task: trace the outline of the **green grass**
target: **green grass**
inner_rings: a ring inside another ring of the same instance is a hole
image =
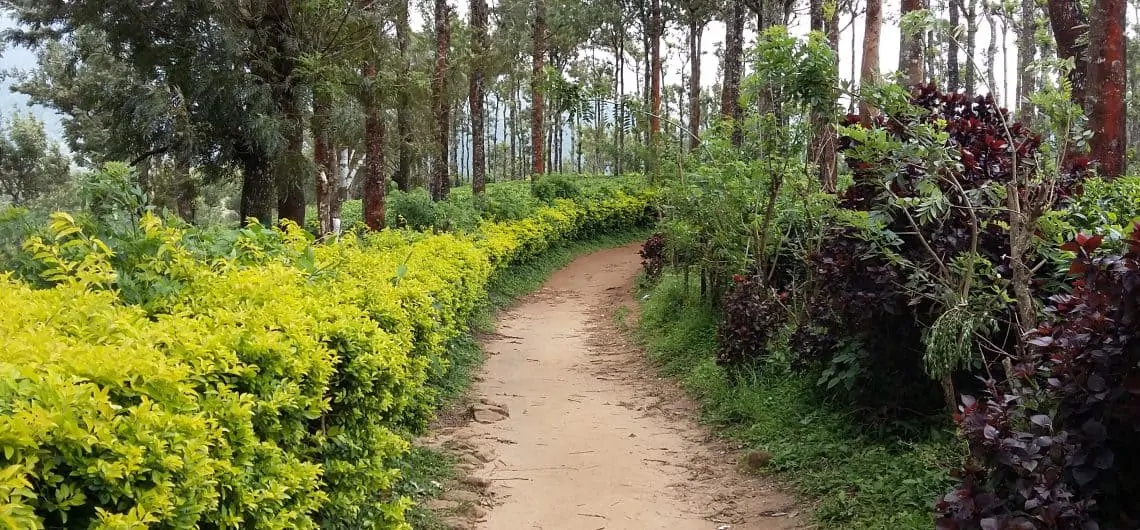
[[[598,250],[615,247],[646,239],[651,232],[646,229],[635,229],[627,231],[598,235],[556,246],[535,259],[511,267],[493,277],[488,287],[488,299],[472,319],[472,331],[492,331],[497,312],[507,307],[520,297],[535,291],[555,272],[561,269],[578,257]],[[436,515],[420,505],[442,493],[442,485],[455,476],[455,461],[449,454],[417,446],[397,464],[403,474],[396,488],[397,493],[408,497],[418,504],[409,510],[408,519],[415,530],[441,530],[447,528]],[[442,409],[451,406],[462,397],[469,387],[474,373],[482,363],[484,356],[478,343],[470,333],[454,338],[449,345],[450,367],[439,376],[428,383],[439,391],[436,407]]]
[[[402,476],[395,489],[396,494],[407,497],[418,503],[437,497],[443,492],[443,485],[455,475],[455,460],[448,454],[428,448],[416,447],[396,464],[402,471]],[[447,528],[434,513],[418,505],[412,507],[407,514],[407,520],[415,530],[443,530]]]
[[[703,417],[727,435],[751,448],[762,448],[774,456],[768,468],[773,476],[799,494],[815,501],[813,517],[821,528],[852,529],[928,529],[933,527],[933,503],[953,485],[946,470],[961,462],[960,449],[947,429],[933,429],[931,433],[907,440],[876,435],[858,427],[852,411],[821,397],[812,378],[783,371],[730,373],[715,364],[715,329],[719,317],[676,277],[666,275],[644,302],[638,334],[649,353],[667,374],[679,379],[688,391],[701,401]]]

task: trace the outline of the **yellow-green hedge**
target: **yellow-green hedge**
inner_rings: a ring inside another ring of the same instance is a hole
[[[141,226],[153,255],[141,261],[135,274],[147,280],[179,287],[143,307],[125,304],[117,295],[109,249],[65,216],[55,216],[51,227],[55,239],[27,243],[55,287],[37,290],[0,274],[0,528],[407,528],[403,514],[409,502],[390,493],[399,473],[392,462],[407,450],[406,433],[422,427],[430,417],[435,395],[427,381],[433,371],[447,369],[447,340],[465,331],[467,320],[486,295],[488,278],[510,265],[536,256],[554,244],[591,232],[628,227],[648,221],[650,196],[621,194],[583,204],[562,200],[519,222],[483,223],[472,236],[386,231],[315,247],[301,230],[290,230],[284,237],[294,259],[246,260],[198,260],[180,243],[187,234],[150,217]]]

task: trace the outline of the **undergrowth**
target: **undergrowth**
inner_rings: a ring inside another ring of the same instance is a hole
[[[871,430],[852,416],[867,413],[843,407],[820,396],[815,381],[776,367],[744,371],[717,366],[715,337],[719,316],[700,299],[695,285],[686,287],[680,276],[666,275],[643,300],[638,333],[648,352],[665,373],[680,380],[688,392],[701,401],[704,419],[718,427],[723,434],[751,448],[761,448],[773,455],[767,470],[794,491],[816,501],[812,515],[822,528],[863,529],[904,529],[933,527],[932,503],[953,483],[945,470],[961,459],[961,451],[947,425],[933,423]]]
[[[488,298],[471,319],[472,332],[491,332],[497,312],[509,306],[519,298],[535,291],[555,272],[563,268],[578,257],[601,249],[610,248],[645,239],[650,232],[646,229],[633,229],[611,233],[592,235],[584,239],[556,245],[534,259],[512,266],[493,276],[488,285]],[[443,491],[442,485],[455,475],[455,459],[447,453],[424,447],[415,447],[404,459],[400,467],[404,472],[395,490],[407,496],[418,504],[408,511],[408,521],[416,530],[442,530],[447,528],[436,515],[423,506],[426,501],[438,497]],[[438,390],[437,410],[454,406],[469,388],[473,375],[484,359],[482,351],[473,334],[465,334],[452,340],[448,346],[450,366],[439,378],[428,382]]]

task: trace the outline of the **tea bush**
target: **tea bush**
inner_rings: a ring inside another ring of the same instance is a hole
[[[6,353],[0,361],[0,515],[18,528],[88,527],[93,528],[189,527],[250,528],[408,528],[403,516],[409,502],[391,491],[401,471],[393,466],[407,449],[406,434],[422,429],[430,417],[437,392],[426,381],[448,369],[447,342],[463,332],[493,273],[537,255],[556,243],[585,234],[647,223],[652,217],[652,193],[617,191],[605,200],[557,201],[518,221],[481,221],[470,234],[433,234],[404,230],[345,235],[339,243],[315,246],[310,235],[297,227],[198,232],[142,214],[133,239],[117,239],[112,246],[89,234],[83,223],[61,213],[54,216],[45,237],[33,237],[24,245],[41,283],[32,285],[11,274],[0,276],[0,347]]]

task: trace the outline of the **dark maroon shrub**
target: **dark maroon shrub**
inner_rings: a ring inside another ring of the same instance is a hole
[[[956,420],[970,448],[970,457],[961,473],[961,485],[938,503],[940,529],[1134,529],[1140,527],[1140,457],[1140,231],[1138,224],[1130,247],[1124,255],[1097,255],[1101,238],[1082,236],[1063,248],[1078,253],[1071,266],[1072,292],[1051,297],[1048,320],[1031,334],[1032,356],[1015,365],[1016,380],[1000,383],[989,381],[987,396],[980,401],[966,395]]]
[[[651,279],[655,279],[659,277],[666,263],[666,239],[664,234],[660,233],[653,233],[643,245],[639,253],[642,258],[642,263],[643,269],[647,277]]]
[[[788,292],[778,292],[767,286],[763,280],[754,276],[736,275],[722,302],[722,310],[723,316],[717,330],[717,361],[721,364],[749,363],[760,360],[767,356],[769,341],[773,334],[787,319],[788,310],[784,304],[788,297]]]

